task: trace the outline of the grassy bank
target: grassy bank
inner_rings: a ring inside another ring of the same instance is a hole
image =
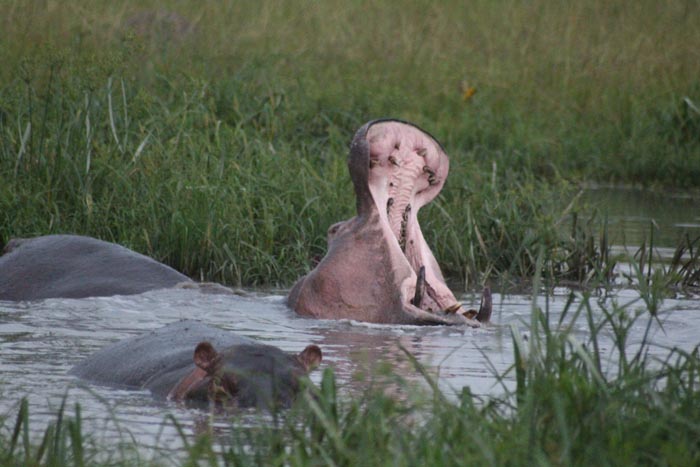
[[[79,407],[63,407],[38,438],[29,437],[28,407],[23,403],[14,415],[0,423],[0,465],[172,465],[213,465],[245,466],[250,465],[388,465],[399,466],[422,465],[696,465],[700,460],[699,350],[659,349],[630,331],[635,323],[656,327],[658,300],[652,293],[644,293],[645,308],[636,304],[621,306],[612,301],[602,305],[602,313],[593,312],[588,295],[574,297],[558,320],[551,320],[547,309],[533,308],[531,324],[524,329],[513,328],[514,366],[498,377],[511,382],[486,399],[473,396],[467,387],[457,397],[443,393],[426,370],[419,366],[415,368],[425,376],[424,390],[391,374],[382,377],[393,382],[391,394],[370,383],[365,393],[351,396],[340,394],[332,371],[327,368],[319,388],[311,388],[292,410],[255,425],[233,419],[231,431],[208,433],[200,427],[196,437],[182,430],[183,452],[167,452],[163,458],[142,452],[126,432],[118,445],[96,444],[82,422]],[[580,321],[589,323],[583,338]],[[178,423],[170,418],[163,423]]]
[[[577,184],[590,180],[697,188],[700,178],[700,104],[699,7],[691,2],[590,3],[558,6],[545,2],[443,2],[438,6],[416,0],[399,9],[380,2],[122,2],[25,2],[10,0],[0,4],[0,238],[72,231],[116,241],[162,260],[191,276],[233,284],[287,286],[324,253],[326,227],[352,215],[353,197],[343,157],[354,130],[368,119],[386,115],[412,120],[442,140],[452,158],[452,170],[442,198],[423,215],[426,233],[448,275],[470,286],[490,278],[528,277],[534,271],[533,247],[547,245],[546,271],[559,278],[579,277],[589,272],[570,260],[589,246],[595,229],[581,230],[585,244],[561,229]]]
[[[336,125],[346,132],[373,116],[393,115],[415,121],[438,134],[456,157],[476,151],[479,159],[503,161],[508,169],[526,169],[545,175],[554,170],[576,176],[646,183],[663,182],[676,186],[698,185],[700,116],[683,98],[700,108],[700,58],[698,54],[700,9],[695,2],[606,2],[594,0],[573,5],[557,5],[539,1],[526,3],[509,1],[443,2],[438,6],[415,0],[399,8],[383,2],[252,2],[89,2],[2,2],[2,86],[6,92],[26,93],[21,81],[29,79],[34,93],[46,94],[51,62],[56,66],[54,86],[65,73],[81,83],[71,88],[80,100],[84,91],[103,86],[110,75],[121,76],[137,84],[142,91],[158,99],[186,93],[191,80],[207,83],[218,97],[215,118],[233,127],[245,119],[240,110],[259,110],[266,98],[286,101],[293,114],[261,121],[269,136],[292,143],[316,141]],[[26,124],[31,105],[27,102],[5,109],[13,128]],[[249,84],[246,89],[235,89],[236,78]],[[474,87],[477,94],[465,101],[467,88]],[[36,102],[37,117],[41,118],[41,103]]]

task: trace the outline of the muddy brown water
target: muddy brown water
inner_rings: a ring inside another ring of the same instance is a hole
[[[91,434],[99,444],[116,447],[121,441],[131,445],[135,439],[146,458],[181,447],[181,439],[167,415],[172,414],[190,435],[208,423],[225,432],[229,426],[225,417],[210,418],[205,411],[185,408],[173,403],[156,403],[148,392],[109,388],[86,384],[67,374],[72,366],[95,351],[115,341],[154,329],[184,318],[196,319],[297,353],[311,342],[319,345],[325,354],[321,368],[335,368],[343,394],[360,393],[369,381],[357,376],[369,374],[379,363],[385,363],[417,385],[424,384],[401,350],[405,348],[437,375],[440,387],[448,394],[455,394],[468,385],[474,394],[487,396],[504,392],[495,376],[506,371],[513,362],[512,326],[525,333],[534,301],[531,296],[494,294],[494,325],[483,329],[468,329],[438,326],[425,327],[373,325],[350,321],[329,321],[300,318],[285,307],[283,294],[251,292],[251,296],[207,295],[194,290],[160,290],[136,296],[80,299],[54,299],[28,303],[0,302],[0,419],[7,417],[2,430],[11,430],[21,398],[29,400],[31,431],[38,435],[54,417],[65,396],[70,415],[76,402],[81,404],[85,432]],[[679,296],[664,301],[660,315],[663,326],[653,325],[651,338],[658,346],[653,349],[661,357],[668,352],[663,348],[676,346],[689,350],[700,343],[700,298]],[[672,247],[676,237],[686,231],[700,233],[700,211],[691,203],[672,219],[666,218],[656,224],[674,231],[657,245]],[[654,215],[629,208],[609,211],[610,225],[626,225],[618,234],[642,236]],[[537,299],[537,305],[543,308],[547,305],[553,319],[557,319],[570,293],[569,289],[557,288],[546,304],[544,296]],[[633,310],[645,308],[633,289],[622,289],[611,298]],[[647,320],[640,320],[634,328],[630,346],[641,340]],[[581,340],[586,338],[587,327],[583,320],[573,328]],[[460,297],[467,306],[478,307],[478,296],[467,295]],[[611,352],[610,338],[602,340],[604,352]],[[317,384],[320,380],[321,370],[310,375]],[[504,385],[514,387],[513,378],[507,378]],[[638,225],[636,234],[630,230],[629,225]],[[662,209],[664,216],[673,210]]]

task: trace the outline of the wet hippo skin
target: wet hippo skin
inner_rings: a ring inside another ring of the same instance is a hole
[[[119,245],[88,237],[73,235],[49,235],[27,239],[15,239],[10,241],[0,259],[0,300],[18,301],[51,298],[79,298],[96,296],[133,295],[156,289],[172,287],[182,282],[192,282],[188,277],[161,263]]]
[[[449,167],[449,160],[443,148],[432,136],[410,123],[394,120],[380,120],[367,123],[357,131],[351,143],[348,165],[356,196],[357,216],[329,227],[327,254],[313,270],[295,284],[288,297],[288,305],[301,315],[330,319],[353,319],[377,323],[433,324],[464,324],[477,327],[491,318],[491,294],[488,288],[484,289],[481,310],[469,312],[462,307],[446,284],[434,255],[424,239],[417,217],[418,210],[437,196],[445,183]]]
[[[199,405],[213,402],[225,407],[250,407],[271,408],[288,406],[300,389],[300,379],[319,364],[322,358],[321,349],[311,344],[298,354],[287,353],[276,347],[258,343],[250,339],[195,321],[185,320],[117,343],[102,349],[74,367],[70,373],[93,383],[124,388],[149,389],[155,398],[189,402]]]

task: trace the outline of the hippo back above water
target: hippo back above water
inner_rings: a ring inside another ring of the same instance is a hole
[[[255,407],[268,408],[289,406],[300,388],[299,380],[321,362],[321,349],[311,344],[298,354],[291,354],[274,347],[195,321],[184,320],[136,337],[127,339],[102,349],[74,367],[70,373],[94,383],[130,389],[149,389],[156,398],[205,404],[213,401],[225,407]]]
[[[132,295],[156,289],[172,287],[183,282],[192,282],[189,278],[169,267],[154,260],[119,245],[88,237],[73,235],[49,235],[28,239],[13,239],[6,246],[4,255],[0,256],[0,300],[20,301],[53,298],[80,298],[97,296]]]

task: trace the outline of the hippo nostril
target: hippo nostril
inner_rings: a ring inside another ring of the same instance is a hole
[[[420,157],[425,158],[427,155],[427,149],[425,148],[418,148],[416,151],[416,152]]]

